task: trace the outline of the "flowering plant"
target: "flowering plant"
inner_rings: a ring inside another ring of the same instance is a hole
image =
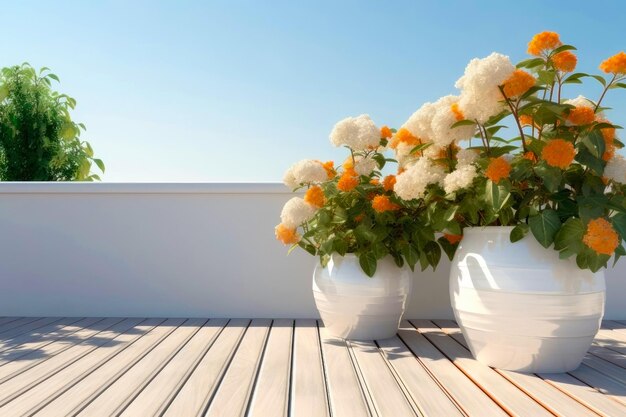
[[[281,214],[281,222],[275,229],[277,239],[292,246],[290,251],[299,246],[313,255],[319,256],[322,265],[326,265],[333,253],[343,256],[349,252],[357,255],[362,269],[368,276],[374,276],[377,261],[391,254],[399,268],[407,263],[412,270],[419,261],[422,270],[431,265],[434,269],[440,260],[442,247],[452,257],[451,245],[440,238],[438,244],[435,234],[436,225],[432,225],[428,220],[425,200],[411,201],[402,201],[393,192],[396,179],[394,175],[383,176],[380,171],[386,164],[396,161],[385,157],[384,152],[395,130],[385,127],[378,129],[368,115],[347,118],[337,123],[329,137],[335,146],[345,146],[351,153],[342,166],[335,169],[333,161],[324,163],[316,160],[301,160],[286,171],[283,182],[293,190],[306,190],[303,197],[294,197],[285,204]]]
[[[626,88],[626,54],[622,52],[602,62],[600,68],[608,77],[575,72],[577,61],[573,46],[563,44],[555,32],[545,32],[535,35],[527,50],[533,57],[514,66],[507,56],[495,53],[485,58],[472,60],[455,86],[461,91],[459,96],[447,96],[434,103],[426,103],[395,133],[390,142],[403,171],[396,179],[395,193],[402,201],[429,201],[424,221],[441,231],[460,235],[463,227],[495,225],[512,226],[511,242],[519,241],[530,231],[542,246],[555,248],[563,259],[574,256],[579,267],[595,272],[606,265],[612,254],[616,260],[626,254],[622,241],[626,234],[626,160],[615,151],[624,145],[615,137],[618,127],[607,120],[601,103],[610,89]],[[581,84],[584,78],[594,78],[603,86],[598,100],[593,101],[581,96],[566,101],[563,96],[569,84]],[[510,139],[499,135],[510,122],[516,133]]]

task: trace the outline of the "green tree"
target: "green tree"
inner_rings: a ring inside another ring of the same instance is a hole
[[[76,100],[52,89],[52,81],[59,81],[58,77],[47,68],[43,68],[38,72],[27,63],[2,69],[0,75],[0,181],[87,181],[100,180],[99,176],[91,172],[93,163],[104,173],[104,163],[99,159],[95,159],[93,150],[89,143],[80,139],[81,132],[85,130],[85,125],[72,121],[70,113],[76,106]]]

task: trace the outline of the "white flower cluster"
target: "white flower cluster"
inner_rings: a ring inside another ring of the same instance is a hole
[[[434,105],[435,110],[431,122],[431,131],[432,135],[430,138],[436,147],[444,147],[456,142],[469,139],[474,135],[475,130],[475,126],[471,125],[465,126],[460,126],[453,129],[450,127],[457,121],[452,110],[452,104],[458,104],[459,100],[459,96],[448,95],[438,100]]]
[[[466,119],[476,120],[480,123],[484,123],[491,117],[499,113],[503,110],[503,97],[499,88],[513,73],[516,69],[507,56],[495,52],[485,58],[471,60],[467,66],[464,75],[456,82],[455,86],[461,90],[461,95],[459,103],[460,107],[464,113]]]
[[[308,184],[324,182],[327,178],[327,173],[323,166],[319,161],[307,159],[298,162],[289,168],[285,173],[283,177],[283,181],[290,189],[294,189],[302,184]]]
[[[593,109],[595,109],[595,103],[592,101],[581,95],[578,96],[578,97],[564,101],[563,103],[577,107],[585,107]]]
[[[464,166],[472,164],[477,161],[479,157],[479,153],[475,150],[469,149],[460,149],[456,156],[458,166]]]
[[[435,104],[428,102],[423,105],[416,111],[412,114],[402,127],[406,129],[414,136],[425,142],[430,140],[428,139],[432,137],[432,132],[431,123],[437,109]]]
[[[353,150],[358,152],[367,150],[371,148],[379,145],[381,137],[379,130],[368,115],[363,114],[359,116],[346,118],[338,122],[334,127],[330,135],[331,143],[335,146],[347,146]]]
[[[299,197],[292,197],[283,207],[281,214],[281,224],[291,229],[296,228],[305,222],[311,219],[316,212],[316,208],[308,203],[303,199]]]
[[[457,154],[457,163],[456,170],[450,173],[444,178],[443,183],[444,190],[448,195],[462,189],[467,188],[471,186],[478,173],[476,168],[473,164],[478,158],[478,154],[476,151],[467,149],[460,149]]]
[[[608,179],[622,184],[626,184],[626,160],[623,156],[616,154],[609,160],[605,168],[604,173],[604,177],[608,178]]]
[[[363,176],[369,176],[378,166],[376,161],[370,156],[366,157],[361,157],[355,157],[354,169],[357,174]]]
[[[443,183],[444,191],[448,194],[455,192],[461,189],[469,187],[473,182],[477,175],[477,168],[473,165],[466,165],[464,166],[460,166],[454,171],[448,174],[444,179]]]
[[[414,163],[410,165],[407,169],[396,177],[396,182],[394,187],[394,191],[402,200],[410,200],[423,197],[428,185],[440,182],[444,176],[444,172],[443,168],[433,163],[429,158],[424,157],[419,159]]]

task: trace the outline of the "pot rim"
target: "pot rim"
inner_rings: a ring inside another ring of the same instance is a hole
[[[517,226],[475,226],[473,227],[465,227],[463,230],[463,234],[489,233],[494,233],[509,232]]]

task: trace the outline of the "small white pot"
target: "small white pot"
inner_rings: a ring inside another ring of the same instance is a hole
[[[578,367],[598,330],[604,313],[605,295],[604,275],[602,271],[595,273],[579,269],[573,259],[561,260],[556,250],[543,248],[530,233],[519,242],[511,243],[509,237],[512,227],[465,228],[463,238],[453,260],[450,275],[450,296],[456,319],[475,358],[484,364],[501,369],[525,372],[566,372]]]
[[[313,292],[316,305],[327,331],[333,336],[345,339],[360,340],[372,340],[392,337],[396,334],[412,284],[412,273],[408,267],[399,268],[390,256],[378,261],[376,272],[373,277],[368,277],[361,269],[358,258],[353,254],[347,254],[343,257],[334,253],[325,268],[318,262],[313,275]]]

